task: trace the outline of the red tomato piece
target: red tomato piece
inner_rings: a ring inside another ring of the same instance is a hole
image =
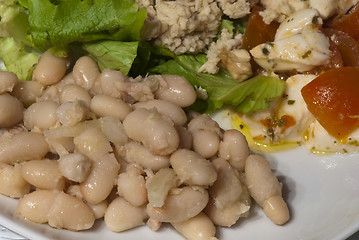
[[[326,24],[328,27],[336,29],[344,32],[348,34],[358,41],[359,39],[359,4],[354,7],[346,14],[340,14],[331,20]]]
[[[326,36],[328,36],[333,43],[337,46],[342,57],[344,66],[348,66],[359,67],[359,42],[358,42],[353,38],[349,35],[344,32],[334,29],[324,29],[326,28],[322,29],[322,30]]]
[[[309,110],[315,117],[318,121],[327,131],[331,135],[340,141],[345,143],[348,137],[353,131],[359,127],[359,68],[355,67],[345,67],[341,68],[335,68],[326,72],[319,76],[302,88],[301,92]]]
[[[251,11],[251,13],[250,13],[246,30],[243,36],[242,48],[248,50],[250,50],[256,46],[262,43],[268,42],[272,42],[274,39],[274,37],[278,27],[279,27],[279,23],[274,21],[270,24],[266,24],[263,20],[262,16],[258,13],[264,10],[263,8],[257,5],[255,5]]]

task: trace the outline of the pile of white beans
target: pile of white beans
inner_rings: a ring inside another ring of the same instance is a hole
[[[195,113],[186,114],[182,108],[193,104],[197,94],[185,78],[172,75],[156,75],[130,79],[119,71],[106,69],[101,72],[93,59],[87,56],[78,59],[70,71],[70,59],[57,57],[48,51],[41,56],[34,72],[32,81],[19,81],[14,73],[0,71],[0,194],[19,199],[17,213],[29,221],[48,224],[52,227],[77,231],[91,228],[96,219],[103,219],[107,227],[114,232],[125,231],[145,224],[156,232],[163,223],[169,223],[188,240],[216,239],[216,226],[231,227],[239,218],[248,216],[252,198],[262,207],[265,213],[274,223],[281,225],[289,221],[289,211],[282,197],[282,187],[272,171],[268,162],[262,156],[251,154],[244,136],[237,130],[224,130],[207,115]]]

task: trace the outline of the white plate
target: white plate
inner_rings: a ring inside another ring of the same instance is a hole
[[[313,155],[306,148],[297,148],[297,149],[264,155],[270,162],[272,167],[276,174],[283,183],[284,198],[288,203],[292,218],[285,226],[276,226],[266,218],[259,207],[254,207],[251,214],[248,218],[241,220],[232,228],[220,228],[217,233],[217,238],[228,240],[240,239],[261,240],[265,239],[272,240],[335,240],[344,239],[359,229],[359,154],[320,156]],[[153,232],[145,226],[121,233],[114,233],[106,229],[102,221],[97,221],[92,231],[76,232],[53,229],[46,225],[34,224],[20,218],[15,213],[17,201],[0,195],[0,224],[1,224],[22,235],[31,239],[41,240],[50,239],[59,239],[67,240],[71,239],[82,240],[114,239],[121,240],[139,239],[144,237],[148,240],[183,240],[183,238],[168,225],[164,225],[158,232]],[[224,122],[221,115],[217,115],[216,120],[221,121],[224,127],[228,126],[228,122]]]

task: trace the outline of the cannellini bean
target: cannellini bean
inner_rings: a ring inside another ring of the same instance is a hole
[[[19,81],[15,86],[11,94],[17,98],[23,103],[25,107],[27,107],[36,102],[36,99],[42,95],[45,89],[45,86],[35,81]]]
[[[216,229],[214,225],[210,219],[202,212],[196,216],[182,222],[175,222],[171,223],[174,228],[188,240],[214,240],[218,238],[215,238]]]
[[[0,128],[4,128],[11,127],[19,123],[23,120],[23,114],[24,108],[22,103],[16,98],[6,93],[0,95],[0,110],[1,114],[0,115]]]
[[[45,140],[44,136],[40,133],[28,132],[22,132],[12,135],[6,135],[4,134],[0,136],[0,162],[7,163],[23,162],[24,161],[36,159],[41,159],[48,153],[49,149],[48,143]],[[21,151],[18,150],[21,149]]]
[[[169,117],[175,124],[180,126],[184,125],[187,121],[187,117],[186,114],[180,106],[174,103],[168,101],[153,99],[155,100],[150,100],[143,102],[139,102],[135,104],[134,105],[135,109],[138,108],[144,108],[149,109],[156,108],[158,112],[164,115]]]
[[[97,128],[90,127],[74,138],[74,143],[78,152],[83,154],[87,156],[92,159],[96,159],[107,154],[112,151],[112,148],[109,142],[104,134]]]
[[[210,199],[204,211],[213,222],[215,225],[219,226],[230,227],[237,223],[238,219],[243,216],[247,216],[249,212],[250,206],[244,205],[246,204],[241,204],[239,201],[231,205],[221,209],[216,206],[214,200]]]
[[[282,197],[282,185],[271,170],[269,162],[259,155],[249,155],[246,161],[245,168],[245,175],[248,187],[250,194],[254,199],[258,205],[262,207],[266,215],[276,224],[281,225],[287,222],[290,217],[288,208],[286,204],[283,199],[280,200]]]
[[[57,108],[56,112],[56,116],[58,120],[62,125],[67,126],[73,126],[85,120],[87,116],[88,112],[88,108],[83,103],[79,101],[74,101],[76,102],[66,102],[62,104]]]
[[[173,153],[170,157],[170,162],[173,169],[182,182],[191,185],[211,185],[216,181],[217,177],[217,173],[212,163],[197,153],[193,151],[185,149],[179,149]]]
[[[219,154],[217,155],[223,159],[228,160],[231,165],[240,172],[244,170],[245,162],[249,154],[249,149],[247,141],[245,137],[242,133],[237,130],[233,129],[232,129],[225,131],[223,135],[223,139],[220,144],[219,149]]]
[[[86,156],[80,153],[69,153],[69,154],[61,156],[59,160],[58,161],[59,166],[59,170],[63,176],[70,180],[77,182],[82,182],[86,179],[90,172],[92,164],[91,160]]]
[[[179,149],[191,149],[192,147],[193,138],[192,135],[185,127],[176,125],[175,127],[178,133],[180,138],[180,142],[178,148]]]
[[[152,77],[159,78],[160,82],[160,86],[158,90],[155,91],[155,97],[159,99],[166,100],[177,104],[182,107],[186,107],[192,105],[195,101],[197,96],[195,91],[191,84],[187,81],[184,77],[175,75],[157,75]]]
[[[95,219],[99,219],[103,217],[105,217],[104,216],[109,204],[107,204],[109,203],[105,200],[97,204],[92,204],[88,203],[86,204],[90,207],[94,214],[95,218]]]
[[[59,105],[55,102],[50,100],[49,101],[45,101],[37,102],[33,104],[28,108],[26,110],[24,114],[24,124],[28,129],[32,129],[37,128],[35,129],[43,130],[48,129],[55,126],[57,122],[57,117],[56,112]]]
[[[90,108],[92,112],[93,112],[98,116],[102,117],[109,116],[115,117],[123,121],[127,115],[131,112],[131,110],[130,106],[121,99],[105,95],[95,95],[92,99],[90,104]]]
[[[95,221],[95,217],[93,212],[90,207],[85,204],[81,199],[71,196],[61,191],[55,198],[47,215],[48,223],[51,227],[57,228],[61,229],[62,228],[70,230],[77,231],[88,229],[92,227]]]
[[[193,134],[195,131],[202,130],[210,131],[216,133],[221,139],[223,134],[221,129],[218,123],[211,118],[206,114],[202,114],[195,116],[188,124],[188,130]]]
[[[18,78],[16,74],[11,72],[5,71],[0,71],[0,94],[2,94],[8,92],[12,92],[13,89],[15,85],[18,81]]]
[[[47,140],[50,148],[50,152],[61,156],[69,153],[70,152],[74,152],[75,148],[75,146],[73,142],[73,138],[69,137],[58,137],[60,138],[48,139]]]
[[[66,72],[70,65],[70,62],[68,58],[54,56],[50,49],[48,50],[42,54],[36,67],[34,70],[33,75],[33,80],[34,80],[44,85],[50,85],[54,84],[58,82],[64,77]]]
[[[0,163],[0,193],[4,195],[8,196],[12,198],[19,198],[26,194],[30,192],[31,185],[27,182],[24,179],[21,174],[21,166],[17,164],[13,166],[8,164]]]
[[[125,160],[129,163],[136,163],[140,165],[144,168],[146,169],[150,169],[154,171],[157,171],[163,168],[169,167],[170,166],[169,157],[167,156],[154,155],[152,152],[140,143],[135,141],[131,141],[124,146],[125,154]]]
[[[53,101],[57,103],[59,103],[59,97],[61,90],[58,86],[54,85],[50,85],[52,86],[47,86],[42,95],[36,99],[36,102],[47,101]]]
[[[65,85],[62,89],[59,97],[60,103],[70,102],[81,101],[88,107],[90,106],[91,101],[91,97],[87,90],[80,86],[75,84],[67,84],[69,85]]]
[[[109,69],[104,69],[101,73],[96,79],[92,89],[96,94],[101,94],[118,98],[122,97],[122,93],[117,87],[117,86],[120,82],[124,82],[128,80],[128,77],[125,75],[120,71]]]
[[[144,176],[142,176],[140,171],[135,167],[131,166],[133,167],[127,167],[126,172],[122,173],[118,176],[117,184],[118,194],[130,203],[131,205],[136,206],[140,206],[148,202],[147,195],[147,191],[145,186],[146,182]]]
[[[160,221],[155,220],[151,218],[150,217],[147,221],[146,225],[153,231],[158,231],[160,228],[162,224]]]
[[[91,57],[85,56],[81,56],[76,62],[73,68],[73,76],[77,85],[79,85],[87,90],[91,89],[95,81],[95,80],[100,73],[100,71],[97,64],[95,60],[94,61]]]
[[[128,142],[128,138],[125,132],[123,125],[119,119],[114,117],[108,116],[100,119],[99,119],[101,130],[108,140],[114,144],[120,145],[124,145]]]
[[[104,220],[107,227],[111,230],[115,232],[120,232],[134,228],[140,226],[144,224],[144,220],[147,218],[146,209],[144,206],[138,207],[133,206],[124,199],[120,197],[118,197],[110,203],[105,213]]]
[[[65,179],[59,170],[58,162],[55,160],[51,160],[45,159],[43,160],[33,160],[23,163],[21,168],[21,172],[24,179],[31,184],[36,187],[42,189],[50,189],[63,190],[65,186]]]
[[[142,108],[140,108],[135,110],[128,115],[123,122],[124,127],[125,131],[129,138],[143,143],[147,147],[155,154],[162,155],[167,155],[171,153],[176,150],[179,144],[179,136],[174,126],[173,122],[165,118],[159,113],[155,109],[149,110]]]
[[[220,138],[219,137],[215,132],[203,130],[199,130],[192,132],[193,142],[193,149],[203,157],[206,158],[210,158],[216,155],[218,151],[220,142]]]
[[[120,167],[116,159],[113,154],[108,154],[98,158],[94,160],[92,164],[92,168],[88,176],[85,181],[80,184],[81,189],[84,199],[88,202],[92,204],[97,204],[106,199],[110,193],[116,181]]]
[[[172,189],[166,199],[165,204],[161,207],[153,207],[147,204],[147,212],[150,217],[156,220],[163,222],[181,222],[186,220],[197,215],[204,209],[207,204],[209,199],[208,192],[203,188],[199,187],[193,188],[195,187],[184,186],[186,187],[180,188]]]
[[[33,222],[40,223],[46,223],[48,220],[48,214],[50,210],[53,203],[60,192],[56,190],[45,190],[37,189],[37,190],[25,195],[24,197],[19,200],[17,208],[16,213],[29,220]]]
[[[175,173],[173,169],[169,168],[162,168],[151,177],[148,177],[146,181],[146,185],[149,203],[150,206],[155,207],[162,207],[164,204],[169,191],[179,185],[179,180]]]

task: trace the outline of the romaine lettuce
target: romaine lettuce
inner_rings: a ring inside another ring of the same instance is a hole
[[[61,45],[73,42],[87,42],[97,40],[105,40],[132,41],[140,40],[140,34],[144,21],[147,16],[145,7],[138,11],[138,5],[132,0],[70,0],[72,1],[62,0],[51,1],[49,0],[31,0],[26,2],[25,7],[28,7],[29,15],[30,34],[33,42],[36,47],[42,50],[55,45]]]
[[[196,87],[201,87],[207,91],[209,97],[204,101],[199,99],[194,106],[195,110],[202,111],[209,113],[214,111],[226,104],[233,106],[237,112],[247,113],[268,108],[271,101],[279,97],[283,94],[285,83],[283,80],[274,77],[259,75],[240,83],[234,81],[228,72],[222,69],[216,75],[198,72],[199,67],[206,61],[206,56],[201,54],[196,56],[192,55],[186,55],[174,56],[174,59],[151,69],[151,73],[164,74],[175,74],[183,76]]]

